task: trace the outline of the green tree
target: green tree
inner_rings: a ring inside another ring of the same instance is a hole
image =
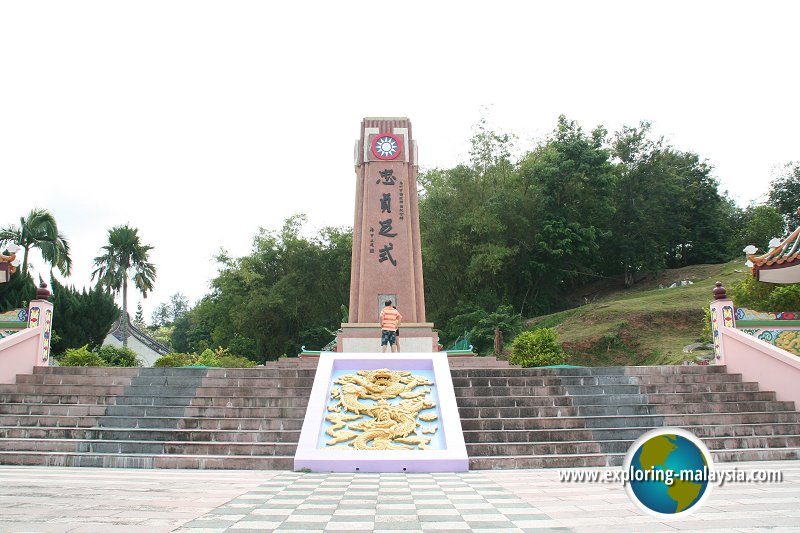
[[[89,290],[76,291],[74,287],[63,286],[51,275],[52,302],[54,307],[54,318],[53,329],[59,336],[53,338],[52,345],[53,354],[62,354],[68,349],[77,349],[84,345],[93,350],[101,346],[109,331],[119,315],[119,309],[114,301],[114,297],[99,287],[95,287]]]
[[[29,251],[33,248],[38,249],[43,259],[50,265],[56,268],[65,276],[69,276],[71,272],[71,263],[69,242],[63,234],[59,232],[57,223],[54,216],[47,209],[33,208],[26,217],[21,217],[19,226],[13,224],[0,229],[0,242],[14,242],[24,249],[21,274],[26,274],[28,270]]]
[[[520,177],[525,191],[534,198],[531,208],[524,209],[526,224],[517,226],[525,231],[517,236],[526,252],[524,262],[516,267],[530,274],[525,285],[517,287],[514,293],[529,295],[524,302],[533,301],[532,312],[549,312],[562,293],[585,283],[601,266],[600,248],[612,237],[608,227],[616,209],[612,199],[616,178],[610,160],[610,153],[606,145],[606,130],[599,126],[586,135],[579,124],[561,115],[555,130],[546,141],[527,154],[520,163]]]
[[[744,246],[753,245],[758,247],[762,253],[768,250],[768,242],[773,238],[783,235],[785,224],[784,217],[776,208],[769,205],[754,205],[742,210],[735,219],[731,248],[733,255],[741,257]]]
[[[142,294],[145,299],[148,292],[152,290],[156,275],[156,268],[149,260],[149,254],[153,247],[149,245],[142,244],[138,234],[138,229],[132,228],[127,225],[120,225],[110,229],[108,233],[108,243],[102,247],[102,254],[94,259],[95,269],[92,273],[92,281],[97,277],[99,285],[116,294],[122,292],[123,304],[122,310],[123,314],[122,326],[123,346],[127,348],[128,326],[127,299],[128,282],[131,275],[135,286]]]
[[[664,228],[669,225],[671,202],[664,202],[665,196],[673,197],[676,193],[676,184],[672,183],[663,156],[666,149],[664,138],[650,139],[650,123],[642,121],[638,127],[625,127],[614,135],[613,152],[619,162],[615,167],[617,178],[613,194],[613,201],[616,208],[615,216],[608,220],[612,238],[606,242],[602,252],[605,263],[604,273],[608,275],[622,274],[624,285],[629,288],[636,280],[638,273],[665,268],[665,256],[669,245]]]
[[[769,204],[777,209],[784,217],[788,230],[791,231],[800,225],[800,216],[797,211],[800,206],[800,162],[789,162],[782,167],[770,183],[768,195]]]
[[[314,341],[305,336],[316,326],[336,330],[341,322],[341,307],[348,301],[352,235],[349,230],[325,228],[314,238],[305,238],[300,234],[306,218],[299,214],[287,219],[278,232],[260,229],[254,239],[251,254],[236,259],[222,251],[217,257],[220,267],[219,275],[211,283],[212,293],[201,299],[192,310],[176,320],[172,346],[180,352],[201,352],[207,348],[225,347],[237,355],[243,355],[261,363],[265,358],[276,359],[279,355],[299,353],[300,347]]]
[[[18,308],[27,307],[28,303],[35,297],[36,291],[36,285],[30,276],[19,271],[12,275],[7,283],[0,284],[0,311],[6,311]]]

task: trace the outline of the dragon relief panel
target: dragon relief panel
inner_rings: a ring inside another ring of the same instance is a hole
[[[438,430],[438,426],[430,423],[439,418],[435,410],[437,406],[431,391],[434,384],[428,377],[401,370],[378,369],[367,371],[363,370],[341,375],[333,381],[325,420],[332,424],[324,431],[331,438],[324,443],[328,447],[345,448],[359,450],[425,450],[431,448],[431,440]]]

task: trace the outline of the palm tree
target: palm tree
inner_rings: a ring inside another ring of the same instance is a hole
[[[142,294],[146,298],[148,292],[152,290],[156,274],[156,268],[149,260],[148,256],[152,246],[142,244],[138,235],[138,229],[129,227],[128,224],[112,227],[108,232],[108,244],[102,247],[102,254],[94,259],[95,269],[92,273],[92,281],[97,277],[100,285],[115,293],[122,292],[123,300],[123,316],[121,321],[122,325],[123,346],[127,347],[128,333],[127,293],[129,278],[131,274],[135,286]]]
[[[71,263],[69,243],[63,234],[59,233],[56,221],[52,214],[45,209],[35,208],[25,217],[21,217],[19,226],[14,224],[0,229],[0,242],[13,242],[22,247],[24,251],[22,266],[22,273],[27,274],[28,257],[31,247],[39,250],[43,259],[53,267],[57,267],[64,276],[69,276],[71,272]]]

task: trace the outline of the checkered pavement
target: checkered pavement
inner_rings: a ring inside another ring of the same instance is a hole
[[[327,474],[287,472],[275,476],[255,489],[236,498],[177,530],[186,533],[213,533],[247,531],[269,532],[276,531],[328,532],[332,531],[429,532],[465,531],[492,532],[524,532],[569,531],[564,528],[541,527],[551,518],[477,472],[444,474]]]

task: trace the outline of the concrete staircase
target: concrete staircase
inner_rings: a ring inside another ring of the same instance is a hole
[[[667,426],[686,428],[702,439],[718,462],[793,459],[800,459],[800,416],[793,403],[776,401],[775,393],[759,391],[758,384],[742,382],[741,375],[726,373],[722,366],[678,366],[529,369],[510,367],[505,362],[486,360],[481,368],[472,367],[467,361],[450,364],[472,470],[555,467],[612,466],[621,465],[628,447],[648,429]]]
[[[315,359],[284,359],[256,369],[192,369],[38,368],[33,375],[19,375],[15,385],[0,385],[0,464],[74,466],[164,468],[290,469],[316,369]],[[451,358],[450,364],[472,469],[489,469],[620,465],[628,446],[647,429],[664,426],[685,427],[701,437],[719,461],[759,460],[800,458],[800,415],[790,402],[776,402],[774,392],[760,392],[755,383],[743,383],[739,375],[726,374],[723,367],[680,366],[567,369],[520,369],[493,358]]]
[[[294,359],[277,361],[258,369],[84,368],[36,368],[34,375],[19,375],[15,385],[0,385],[0,464],[145,468],[260,469],[293,469],[293,459],[314,377],[316,363]]]

